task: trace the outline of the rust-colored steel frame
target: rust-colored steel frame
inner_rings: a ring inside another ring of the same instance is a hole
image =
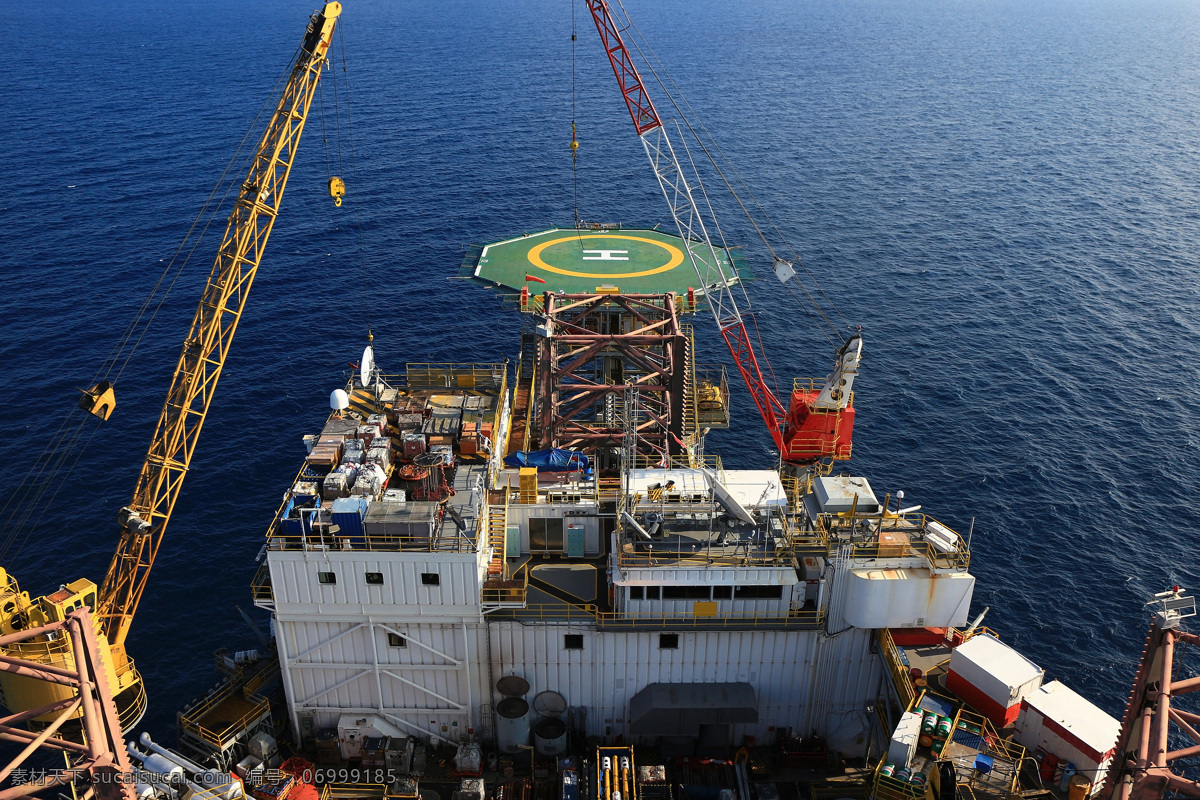
[[[298,60],[264,133],[252,165],[236,201],[204,291],[183,348],[129,507],[150,525],[143,531],[130,526],[123,530],[118,547],[100,590],[100,617],[109,640],[116,649],[122,647],[188,469],[204,421],[278,211],[332,37],[339,5],[331,2],[311,19]]]
[[[1173,698],[1200,690],[1200,676],[1176,680],[1173,673],[1177,642],[1200,646],[1200,636],[1151,624],[1146,644],[1126,709],[1117,746],[1103,796],[1117,800],[1146,800],[1163,797],[1167,790],[1189,797],[1200,797],[1200,782],[1181,777],[1170,770],[1172,761],[1200,755],[1200,715],[1172,707]],[[1196,744],[1177,750],[1169,750],[1169,730],[1172,722]]]
[[[65,620],[0,637],[0,647],[43,636],[67,636],[71,644],[75,669],[67,669],[8,656],[0,656],[0,671],[72,688],[75,695],[48,705],[0,717],[0,739],[24,746],[23,750],[0,771],[0,782],[6,780],[38,749],[64,752],[75,760],[71,769],[58,770],[37,780],[0,790],[0,800],[13,800],[77,781],[89,785],[81,800],[135,800],[134,785],[126,779],[133,772],[124,744],[112,694],[102,666],[100,644],[90,612],[86,606],[70,613]],[[53,737],[57,731],[82,711],[83,743]],[[35,733],[15,726],[47,714],[58,714],[44,730]]]
[[[680,330],[674,294],[568,294],[548,292],[543,297],[549,336],[540,339],[538,347],[538,401],[542,447],[562,447],[592,452],[601,447],[621,447],[625,431],[623,418],[606,413],[610,402],[622,402],[629,388],[639,391],[638,451],[647,455],[675,454],[681,451],[686,338]],[[602,358],[618,357],[622,365],[622,382],[605,383]]]

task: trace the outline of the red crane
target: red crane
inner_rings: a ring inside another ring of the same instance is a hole
[[[686,251],[702,287],[707,294],[715,322],[784,462],[805,465],[826,458],[838,460],[850,458],[854,415],[851,389],[861,359],[862,335],[855,333],[838,350],[834,371],[823,381],[799,379],[794,383],[786,410],[767,383],[731,288],[733,282],[732,265],[720,256],[711,242],[689,184],[659,116],[626,47],[606,0],[586,0],[634,125],[656,175],[680,235],[688,245]],[[795,274],[788,263],[777,259],[775,273],[784,283]],[[699,253],[690,245],[695,241],[704,244]]]

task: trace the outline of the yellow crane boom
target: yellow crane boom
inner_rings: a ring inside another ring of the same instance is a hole
[[[99,591],[93,581],[79,579],[44,597],[31,598],[4,569],[0,569],[0,637],[62,621],[74,610],[86,605],[95,611],[101,666],[114,695],[121,729],[126,732],[142,717],[146,700],[141,677],[124,650],[125,640],[191,461],[199,435],[280,204],[341,9],[339,2],[329,2],[312,16],[292,72],[260,142],[233,209],[181,354],[131,501],[118,516],[121,530],[118,547]],[[0,672],[0,702],[35,730],[43,730],[69,697],[68,688],[30,676]],[[48,669],[74,669],[74,659],[63,637],[36,634],[0,647],[0,658],[20,658],[44,664]],[[112,385],[105,381],[85,393],[81,406],[98,417],[107,418],[115,404]]]
[[[104,632],[115,647],[123,645],[176,502],[265,247],[276,218],[341,7],[333,1],[313,16],[299,57],[261,141],[251,167],[233,209],[205,289],[186,339],[130,504],[120,513],[120,542],[100,589],[98,611]]]

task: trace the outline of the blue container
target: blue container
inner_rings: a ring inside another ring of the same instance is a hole
[[[369,503],[369,498],[358,496],[334,499],[332,509],[332,522],[340,527],[340,537],[347,537],[352,544],[365,544],[365,533],[363,522]]]
[[[291,497],[286,503],[281,513],[281,517],[279,521],[279,528],[281,533],[286,536],[298,538],[306,536],[310,533],[311,524],[305,515],[311,515],[312,509],[304,507],[303,503],[298,503],[295,497]]]

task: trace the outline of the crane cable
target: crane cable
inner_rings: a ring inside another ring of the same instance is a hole
[[[265,110],[274,107],[280,85],[286,81],[300,52],[299,46],[258,111],[169,261],[93,377],[91,386],[108,379],[115,385],[129,364],[150,327],[164,306],[172,290],[237,182],[227,179],[231,171],[236,175],[248,169],[254,153],[243,154]],[[55,501],[82,456],[101,427],[100,420],[73,405],[63,416],[62,422],[15,490],[7,495],[0,512],[7,535],[0,544],[0,559],[18,556]],[[78,445],[92,419],[94,424],[82,446]],[[72,454],[74,458],[63,471]],[[74,419],[80,420],[71,428]]]
[[[332,88],[334,95],[334,131],[339,173],[345,173],[341,145],[342,134],[341,103],[345,105],[347,147],[349,151],[351,186],[357,186],[357,162],[352,123],[349,74],[346,59],[345,22],[341,22],[335,31],[341,55],[342,88],[339,93],[337,71],[337,57],[331,53],[329,59]],[[363,311],[368,335],[371,329],[371,310],[372,296],[366,262],[361,205],[357,201],[355,194],[346,191],[345,196],[350,200],[353,207],[359,266],[361,274],[360,283],[363,293]],[[319,112],[321,117],[322,133],[326,151],[327,177],[332,178],[329,154],[328,140],[325,130],[323,95],[323,85],[319,83],[318,88],[321,98]],[[339,99],[340,94],[345,96],[344,102]]]
[[[578,187],[577,158],[578,146],[576,127],[576,47],[577,37],[576,14],[576,0],[568,0],[571,7],[571,21],[572,25],[571,40],[571,101],[572,107],[571,120],[571,141],[570,145],[572,162],[573,192],[574,222],[575,228],[579,230]]]
[[[346,48],[344,34],[344,25],[339,25],[336,32],[341,48],[343,78],[346,101],[346,114],[347,136],[350,153],[351,174],[352,182],[357,186],[357,162],[352,123],[349,75],[346,62]],[[363,306],[365,319],[369,335],[371,326],[371,313],[372,293],[366,288],[370,285],[365,256],[365,241],[361,207],[356,198],[352,198],[357,232],[358,251],[365,297]]]
[[[729,168],[791,254],[794,264],[798,265],[810,279],[844,325],[849,326],[843,315],[796,253],[794,249],[745,183],[740,174],[727,157],[667,70],[665,66],[625,8],[621,0],[617,1],[625,17],[627,29],[632,29],[637,37],[632,42],[666,96],[697,142],[773,258],[779,258],[769,241],[741,198],[675,98],[676,93],[722,157],[730,164]],[[812,307],[817,311],[841,342],[845,342],[844,338],[820,305],[802,282],[797,281]],[[669,90],[636,39],[640,38],[674,89],[674,94]]]
[[[777,235],[784,242],[795,263],[806,273],[845,326],[849,325],[836,305],[823,289],[750,189],[711,133],[678,86],[653,48],[621,4],[628,24],[642,41],[674,89],[674,93],[667,89],[657,72],[634,39],[634,45],[693,137],[695,139],[773,258],[780,258],[716,160],[692,125],[690,120],[675,100],[676,93],[716,149],[729,164],[729,168]],[[799,282],[810,304],[821,316],[839,338],[845,342],[820,305],[803,284]],[[795,298],[794,290],[788,285],[789,290]]]
[[[320,82],[317,87],[318,117],[320,121],[322,142],[325,156],[326,170],[326,180],[331,183],[334,175],[330,159],[329,140],[325,120],[324,93],[324,82]]]
[[[291,65],[298,59],[301,47],[297,47],[292,60],[279,76],[274,86],[263,102],[243,137],[225,167],[201,209],[159,280],[130,325],[127,334],[118,345],[124,348],[147,308],[174,263],[186,245],[201,218],[208,215],[204,225],[199,234],[193,238],[191,247],[180,264],[150,317],[145,323],[129,351],[121,359],[121,366],[112,382],[117,382],[152,323],[163,307],[172,289],[206,234],[213,221],[233,190],[238,184],[236,180],[229,180],[219,200],[214,204],[212,200],[232,170],[235,176],[247,171],[256,153],[251,150],[242,155],[258,128],[258,123],[265,111],[275,106],[281,84],[286,82],[291,72]],[[115,355],[103,376],[98,376],[96,380],[107,379],[117,359]]]
[[[773,258],[778,258],[775,252],[753,218],[745,207],[737,193],[730,184],[724,173],[695,131],[675,100],[671,93],[668,91],[652,65],[641,50],[636,39],[631,39],[635,48],[646,62],[648,67],[666,96],[683,120],[684,124],[688,126],[690,132],[701,148],[721,178],[755,230]],[[827,325],[829,330],[844,344],[845,339],[841,335],[837,328],[832,322],[821,306],[815,299],[802,282],[796,281],[808,299],[810,307],[817,312]],[[836,347],[838,346],[829,336],[825,328],[821,326],[821,321],[816,319],[809,310],[808,306],[801,302],[789,280],[782,283],[788,290],[797,304],[814,323],[816,327],[822,334],[831,347]],[[725,247],[724,237],[720,232],[720,224],[712,210],[711,203],[709,203],[709,212],[717,228],[722,240],[722,246]],[[692,163],[693,173],[696,175],[697,183],[701,185],[701,189],[705,197],[707,203],[707,194],[703,189],[703,184],[698,172],[693,161]],[[744,286],[740,287],[748,305],[752,305]],[[802,263],[800,265],[819,288],[816,280]],[[840,310],[839,312],[834,305],[834,309],[841,318]],[[683,143],[686,151],[688,149],[685,140]],[[826,294],[821,289],[822,295]],[[832,307],[832,301],[829,301]],[[684,101],[686,104],[686,97]]]
[[[676,122],[676,128],[693,173],[696,177],[697,184],[710,216],[715,226],[724,252],[729,255],[731,270],[736,276],[736,269],[720,223],[713,209],[710,199],[685,138]],[[778,382],[768,355],[764,347],[757,325],[756,314],[751,311],[747,314],[753,323],[759,339],[760,348],[758,352],[762,354],[769,372],[776,397],[779,396]],[[739,285],[746,300],[748,309],[752,308],[749,299],[741,280]]]
[[[646,45],[686,107],[721,156],[728,164],[736,179],[767,221],[772,229],[787,248],[792,258],[791,264],[798,265],[813,283],[845,327],[849,327],[849,323],[792,246],[754,194],[746,184],[733,162],[726,156],[718,141],[712,135],[664,66],[641,32],[625,12],[629,23]],[[755,220],[715,159],[675,101],[651,66],[651,71],[684,121],[693,137],[700,146],[718,174],[774,259],[778,257]],[[843,343],[845,340],[805,285],[801,282],[797,281],[813,309],[815,309]],[[807,315],[811,317],[788,281],[782,281],[798,304],[804,309]],[[639,49],[639,53],[645,60],[645,56]]]

